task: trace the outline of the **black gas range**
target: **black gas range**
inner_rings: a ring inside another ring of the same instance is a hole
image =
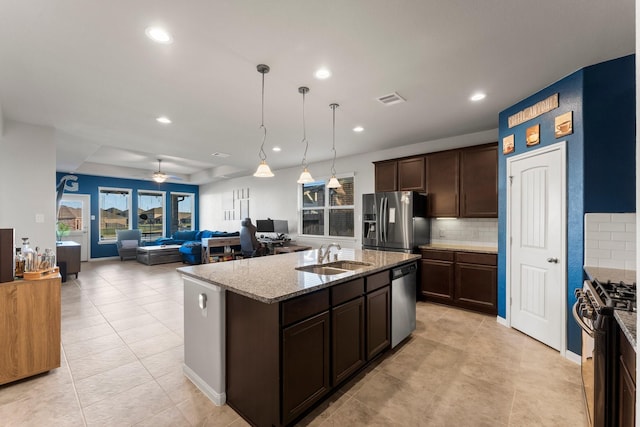
[[[594,427],[613,427],[617,425],[617,390],[615,386],[615,378],[617,378],[617,362],[618,346],[616,321],[613,314],[615,310],[636,311],[636,283],[630,283],[592,280],[588,280],[583,283],[583,288],[575,292],[577,300],[573,308],[573,316],[582,330],[582,379],[585,397],[587,403],[590,425]]]

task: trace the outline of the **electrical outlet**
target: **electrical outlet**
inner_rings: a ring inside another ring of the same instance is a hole
[[[445,231],[443,229],[439,229],[439,236],[440,238],[444,238],[445,236]]]

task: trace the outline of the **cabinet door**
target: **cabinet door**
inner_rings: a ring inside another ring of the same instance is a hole
[[[397,161],[389,161],[385,162],[375,163],[375,192],[382,192],[397,191],[398,187],[397,177],[398,165]]]
[[[497,145],[492,145],[461,150],[460,165],[460,190],[461,196],[460,217],[498,217],[498,191],[497,186],[498,160]]]
[[[332,385],[337,385],[357,370],[365,363],[364,332],[365,313],[364,302],[363,296],[333,308],[331,313],[332,323]]]
[[[432,217],[459,217],[459,150],[428,154],[426,157],[426,183],[428,202],[428,215]]]
[[[421,259],[421,285],[420,290],[421,294],[429,300],[449,304],[453,302],[454,282],[454,275],[455,271],[453,262],[441,260]]]
[[[636,391],[635,385],[624,363],[620,363],[619,370],[619,406],[618,404],[619,421],[618,425],[621,427],[631,427],[635,426],[635,413]]]
[[[426,191],[425,182],[425,160],[424,155],[420,157],[400,160],[398,162],[398,191],[409,191],[424,192]]]
[[[5,285],[0,286],[0,317],[3,321],[0,326],[0,384],[9,382],[51,370],[60,366],[60,337],[61,317],[60,278],[34,281],[21,281],[15,284]]]
[[[366,306],[367,354],[367,360],[370,360],[390,345],[390,287],[386,286],[373,292],[366,294]]]
[[[321,398],[330,388],[330,355],[329,351],[330,317],[327,311],[283,329],[282,334],[282,408],[283,424],[288,424]]]
[[[457,262],[455,269],[455,282],[454,301],[456,305],[467,308],[491,314],[497,314],[497,269],[495,266],[471,264]]]

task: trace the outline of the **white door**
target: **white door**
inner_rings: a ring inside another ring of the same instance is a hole
[[[90,237],[90,195],[78,194],[63,194],[58,213],[58,222],[62,222],[69,227],[68,234],[61,236],[61,240],[66,241],[73,241],[81,245],[81,261],[88,261],[90,254],[89,235]]]
[[[510,322],[511,326],[540,341],[564,353],[566,346],[565,340],[566,304],[566,269],[565,150],[565,143],[559,143],[508,160],[507,168],[509,184],[508,214],[510,222],[507,240],[511,242],[508,264],[510,299]]]

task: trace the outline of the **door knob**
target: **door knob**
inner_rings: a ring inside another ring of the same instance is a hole
[[[547,258],[547,262],[552,263],[558,263],[558,258]]]

